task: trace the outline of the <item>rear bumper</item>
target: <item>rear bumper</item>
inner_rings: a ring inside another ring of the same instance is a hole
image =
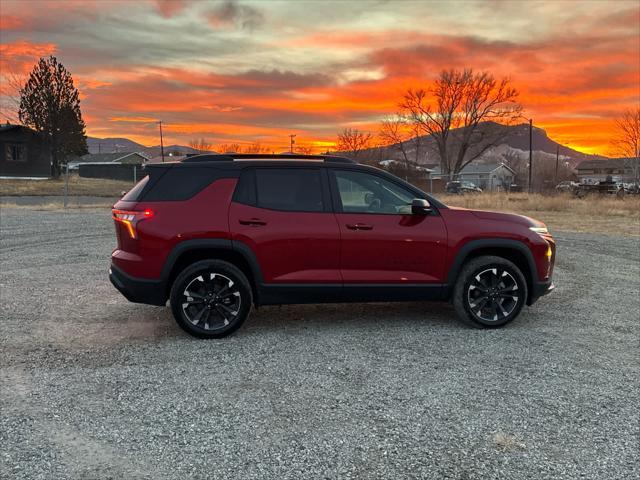
[[[130,276],[114,265],[112,264],[109,269],[109,279],[116,289],[126,298],[131,302],[162,306],[166,304],[167,299],[165,283],[161,281],[142,279]]]
[[[544,282],[537,282],[533,285],[532,290],[528,304],[531,305],[535,303],[539,298],[546,295],[550,293],[555,289],[555,285],[553,283],[551,279]]]

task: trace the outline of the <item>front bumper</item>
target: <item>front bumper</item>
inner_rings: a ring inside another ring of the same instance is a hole
[[[162,306],[166,305],[167,297],[166,286],[164,282],[155,280],[141,279],[130,276],[114,265],[112,264],[109,269],[109,279],[116,289],[131,302]]]
[[[539,298],[548,294],[552,292],[556,288],[553,282],[550,278],[550,280],[543,282],[537,282],[533,285],[529,300],[528,305],[534,304]]]

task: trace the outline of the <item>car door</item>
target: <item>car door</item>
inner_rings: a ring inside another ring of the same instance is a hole
[[[386,283],[391,284],[414,283],[443,283],[446,251],[446,230],[442,218],[435,212],[425,215],[415,215],[411,213],[411,201],[417,195],[404,186],[378,174],[361,170],[331,168],[329,173],[335,209],[341,236],[341,272],[344,283]]]
[[[320,168],[294,167],[260,167],[243,169],[229,212],[230,231],[234,242],[242,242],[251,249],[259,264],[264,284],[314,284],[319,283],[342,284],[339,266],[339,229],[330,205],[326,173]]]

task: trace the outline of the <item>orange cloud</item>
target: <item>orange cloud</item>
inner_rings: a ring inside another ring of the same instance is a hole
[[[640,103],[640,47],[638,33],[640,8],[620,4],[603,7],[599,2],[584,2],[573,7],[570,19],[551,2],[542,2],[519,21],[520,30],[507,23],[516,3],[500,4],[500,8],[473,3],[453,19],[438,14],[436,5],[429,5],[422,10],[423,24],[402,21],[403,8],[415,16],[422,5],[376,3],[366,22],[349,22],[341,13],[354,11],[353,2],[336,2],[320,27],[300,14],[315,9],[317,4],[278,9],[268,2],[249,4],[222,0],[214,5],[190,0],[151,0],[132,4],[124,13],[119,2],[58,2],[42,16],[33,2],[8,3],[0,20],[4,43],[0,47],[0,67],[5,71],[29,72],[38,57],[55,53],[76,77],[89,134],[104,136],[125,136],[146,143],[158,143],[156,119],[162,119],[168,143],[186,143],[197,135],[215,143],[259,141],[276,149],[286,147],[288,133],[298,133],[299,144],[320,149],[332,144],[337,132],[347,125],[376,132],[383,117],[397,110],[397,104],[408,87],[429,87],[441,69],[470,67],[510,77],[520,96],[526,115],[558,141],[588,152],[608,152],[614,117],[625,108]]]
[[[28,73],[33,67],[40,57],[45,57],[54,54],[57,50],[56,45],[49,43],[33,43],[26,40],[19,40],[12,43],[0,44],[0,69],[4,73]]]
[[[7,30],[15,30],[25,27],[25,20],[15,15],[2,14],[0,17],[0,30],[6,31]]]
[[[156,118],[148,117],[113,117],[108,119],[111,122],[119,122],[140,123],[157,123],[158,120]]]

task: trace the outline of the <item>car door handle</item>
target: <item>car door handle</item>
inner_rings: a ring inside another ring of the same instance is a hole
[[[373,229],[373,225],[358,223],[356,224],[346,224],[346,227],[351,230],[371,230]]]
[[[263,226],[267,225],[267,222],[261,220],[256,218],[253,218],[249,219],[240,219],[239,222],[241,225],[256,226]]]

